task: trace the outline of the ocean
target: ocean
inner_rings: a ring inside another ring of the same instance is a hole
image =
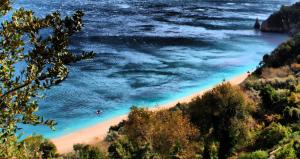
[[[75,52],[88,51],[93,51],[97,54],[95,58],[74,63],[69,66],[69,76],[64,82],[40,93],[46,97],[37,100],[40,106],[38,114],[42,115],[45,119],[53,119],[57,122],[56,131],[44,126],[23,126],[24,136],[31,134],[41,134],[49,138],[58,137],[129,112],[131,106],[146,107],[153,107],[157,105],[167,103],[175,99],[190,95],[202,89],[208,88],[220,82],[256,68],[261,60],[263,55],[269,53],[289,37],[285,34],[263,33],[253,30],[253,26],[256,18],[265,19],[273,12],[277,10],[283,5],[293,4],[294,0],[175,0],[49,0],[37,1],[24,0],[15,2],[15,8],[25,7],[34,11],[36,15],[42,17],[47,14],[58,10],[63,16],[70,15],[77,10],[85,11],[84,22],[85,26],[81,32],[75,34],[70,40],[70,50]],[[102,111],[101,115],[96,114],[97,109]]]

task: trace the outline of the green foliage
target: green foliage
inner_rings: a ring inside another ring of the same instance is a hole
[[[10,158],[16,155],[17,152],[16,147],[22,146],[17,141],[15,135],[17,130],[20,129],[19,125],[24,124],[36,125],[40,124],[47,125],[54,129],[55,122],[52,120],[45,120],[37,114],[38,106],[36,99],[41,91],[61,82],[67,77],[68,73],[67,63],[76,61],[86,57],[91,57],[94,53],[85,53],[78,55],[71,53],[68,49],[69,37],[76,32],[80,31],[83,25],[82,20],[83,12],[77,11],[72,17],[61,18],[59,13],[53,13],[43,18],[36,17],[32,11],[22,8],[17,10],[11,14],[6,15],[11,8],[11,4],[9,0],[0,0],[0,17],[5,16],[5,20],[1,23],[0,32],[0,122],[0,158]],[[45,30],[47,33],[42,35],[39,30]],[[45,147],[51,149],[51,145],[44,145]]]
[[[104,152],[102,152],[99,148],[88,145],[78,144],[77,144],[73,146],[73,148],[75,152],[76,153],[71,156],[68,156],[68,158],[89,159],[105,159],[107,158]]]
[[[265,151],[264,151],[259,150],[254,152],[248,153],[244,153],[240,155],[237,159],[268,159],[268,153]]]
[[[295,108],[297,107],[286,107],[283,112],[283,116],[287,123],[288,122],[298,122],[300,119],[300,109],[299,107]]]
[[[109,129],[109,131],[107,135],[106,136],[105,140],[108,142],[112,142],[118,139],[120,136],[118,132],[122,132],[124,127],[126,123],[126,121],[124,120],[122,121],[118,124],[114,126],[111,126]]]
[[[287,123],[296,123],[300,121],[300,93],[298,92],[292,92],[288,99],[289,103],[289,106],[284,109],[283,112],[283,116],[286,124]]]
[[[263,61],[261,62],[261,66],[262,68],[269,67],[277,68],[281,66],[288,65],[297,62],[295,63],[300,62],[300,61],[297,61],[300,51],[300,35],[296,35],[290,39],[286,42],[285,42],[275,49],[270,55],[266,55],[263,57]],[[256,71],[256,72],[260,74],[261,68]]]
[[[282,113],[282,112],[288,104],[288,101],[287,94],[281,94],[276,91],[271,85],[267,85],[261,90],[260,91],[260,96],[262,100],[262,105],[265,110],[280,114]]]
[[[300,158],[300,139],[296,140],[295,140],[293,144],[293,147],[296,153],[297,158]]]
[[[297,88],[296,88],[299,83],[299,80],[294,76],[291,75],[283,78],[261,79],[251,79],[253,80],[248,79],[246,80],[245,85],[248,90],[253,89],[258,91],[263,89],[264,88],[268,85],[269,85],[275,89],[284,89],[297,90]]]
[[[279,144],[280,141],[287,137],[288,137],[291,132],[291,129],[281,125],[282,124],[276,123],[271,123],[270,125],[263,129],[259,135],[258,136],[256,142],[256,148],[259,149],[265,149],[263,150],[269,149],[273,147],[277,144]]]
[[[293,87],[276,90],[275,88],[268,84],[267,85],[263,87],[260,91],[260,95],[262,102],[262,108],[263,106],[265,112],[268,113],[273,113],[282,115],[285,122],[285,123],[289,123],[298,122],[300,119],[300,102],[299,93],[292,91],[296,91],[296,89],[292,89]]]
[[[108,149],[109,155],[110,158],[117,159],[130,159],[131,157],[131,153],[132,153],[134,149],[132,145],[129,142],[127,138],[127,140],[123,139],[119,139],[117,140],[110,145]]]
[[[148,143],[147,143],[143,145],[137,145],[138,147],[133,146],[133,144],[129,141],[127,137],[124,137],[117,140],[111,144],[108,150],[109,154],[109,157],[113,159],[154,159],[159,158],[158,154],[155,153],[152,146]]]
[[[0,5],[1,3],[0,10],[0,18],[4,15],[10,10],[11,10],[11,2],[8,0],[0,0]]]
[[[191,121],[198,126],[203,135],[207,136],[206,142],[210,142],[214,140],[219,141],[219,158],[224,158],[229,157],[234,148],[237,144],[242,139],[246,137],[246,127],[247,117],[251,108],[250,102],[241,90],[237,87],[232,86],[228,83],[224,83],[209,91],[202,96],[195,99],[190,103],[190,111]]]
[[[276,149],[271,152],[272,156],[275,156],[275,158],[282,159],[296,159],[300,158],[300,139],[299,132],[296,132],[292,134],[287,139],[283,140],[280,144],[276,146]]]
[[[285,146],[279,150],[279,151],[275,153],[275,159],[298,159],[296,153],[295,149],[291,146],[293,145],[288,145],[286,146]]]
[[[41,136],[30,136],[23,140],[22,143],[24,145],[24,149],[27,154],[23,154],[27,157],[25,158],[41,158],[45,159],[49,158],[53,158],[57,156],[58,156],[56,147],[55,146],[53,143],[46,139]]]

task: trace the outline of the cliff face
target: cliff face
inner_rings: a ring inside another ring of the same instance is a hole
[[[291,6],[282,6],[280,10],[274,13],[266,20],[262,23],[261,27],[261,31],[268,32],[275,32],[288,33],[295,34],[299,32],[300,32],[300,2],[298,2]]]

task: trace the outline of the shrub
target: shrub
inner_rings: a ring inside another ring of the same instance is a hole
[[[277,144],[283,139],[287,137],[290,133],[291,132],[290,128],[288,128],[277,123],[271,123],[268,127],[264,128],[260,134],[258,136],[256,141],[256,145],[258,149],[262,149],[265,150],[271,148]]]
[[[268,84],[261,90],[260,91],[260,96],[262,101],[262,105],[265,110],[270,112],[275,113],[281,114],[282,112],[288,104],[288,99],[286,95],[287,94],[281,94],[276,91],[272,86]]]
[[[299,35],[295,35],[295,36],[286,42],[282,44],[278,47],[269,55],[265,55],[263,59],[262,66],[263,67],[273,67],[277,68],[282,66],[291,64],[297,62],[297,56],[299,55],[300,51],[300,37]],[[262,70],[260,69],[259,69],[260,71],[255,71],[259,73]]]
[[[291,107],[287,107],[283,112],[283,116],[286,122],[289,123],[296,122],[300,120],[300,108]]]
[[[293,147],[296,153],[297,158],[300,158],[300,139],[296,140],[295,140],[293,144]]]
[[[296,107],[300,105],[300,93],[298,93],[292,92],[290,96],[288,98],[289,105],[294,106],[292,107]]]
[[[156,159],[160,158],[161,154],[157,154],[153,149],[153,148],[150,143],[146,143],[142,145],[135,145],[135,146],[129,141],[127,137],[125,137],[119,139],[110,145],[108,150],[109,152],[109,157],[113,159]]]
[[[275,159],[297,159],[296,151],[295,150],[292,146],[293,145],[288,144],[290,145],[287,145],[278,150],[275,154]]]
[[[101,148],[90,146],[91,145],[77,144],[73,146],[73,151],[74,149],[75,153],[73,157],[81,159],[105,159],[106,157],[104,153],[99,149]]]
[[[259,150],[254,152],[248,153],[244,153],[240,155],[237,159],[268,159],[268,153],[265,151],[264,151]]]
[[[44,138],[40,135],[36,136],[32,136],[28,137],[21,142],[25,145],[25,152],[27,152],[27,156],[29,157],[29,156],[33,158],[46,158],[44,159],[56,157],[58,154],[57,155],[57,150],[54,144],[48,140]]]
[[[170,111],[168,110],[156,112],[152,112],[145,109],[141,109],[134,107],[131,111],[125,124],[124,128],[120,134],[124,136],[119,139],[110,146],[109,149],[110,156],[124,156],[121,158],[125,158],[132,154],[131,158],[142,158],[148,156],[159,156],[162,158],[170,158],[170,156],[180,156],[186,158],[191,158],[195,157],[200,148],[196,146],[195,142],[198,136],[198,131],[180,111]]]
[[[124,138],[121,138],[115,141],[110,145],[108,149],[109,155],[110,158],[117,159],[128,159],[132,158],[132,155],[134,151],[134,149],[132,145],[125,136]]]

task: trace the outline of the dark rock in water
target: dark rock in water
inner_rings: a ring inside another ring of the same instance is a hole
[[[254,28],[255,29],[259,30],[261,26],[258,18],[257,18],[255,23]]]
[[[297,34],[300,30],[300,2],[298,2],[291,6],[282,6],[280,10],[272,14],[268,19],[263,22],[260,29],[265,32],[275,32]]]

